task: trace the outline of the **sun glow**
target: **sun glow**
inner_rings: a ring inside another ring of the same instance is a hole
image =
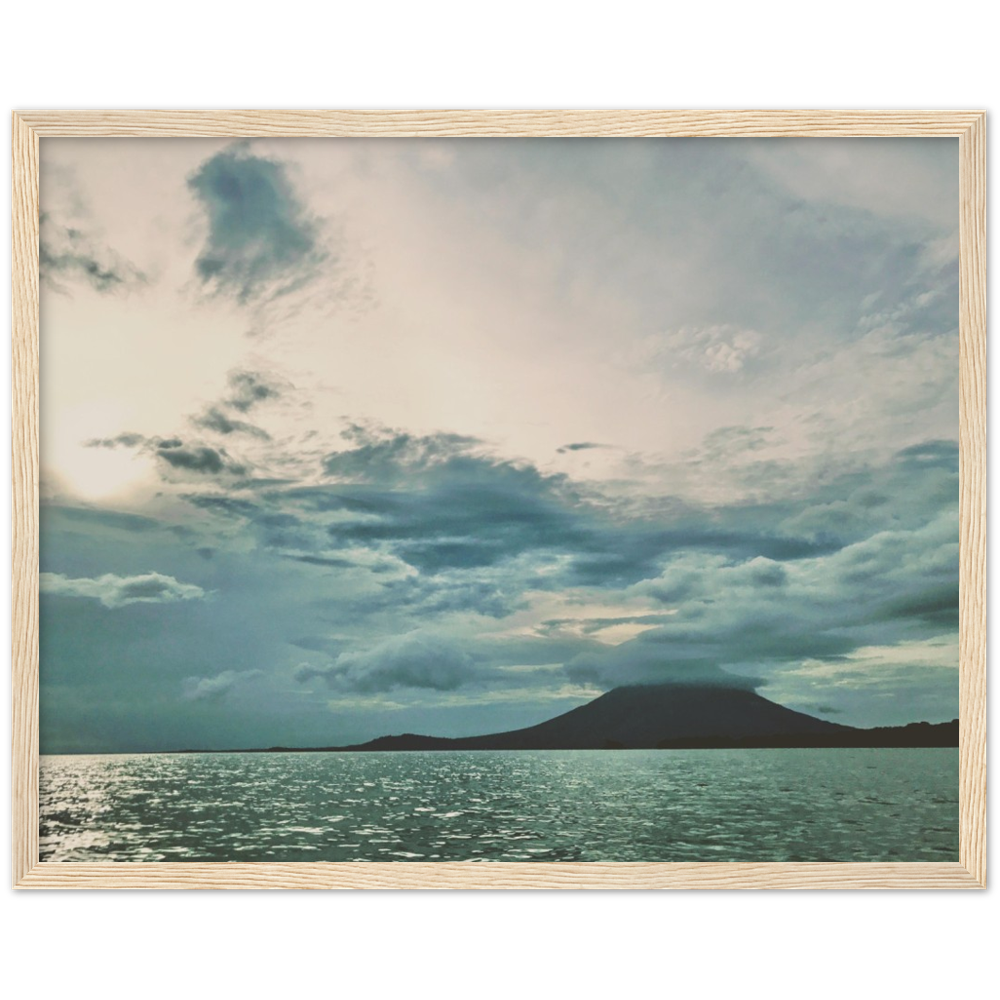
[[[58,472],[76,494],[89,499],[106,498],[122,493],[139,481],[148,470],[148,460],[129,451],[78,447],[63,458],[57,467]]]
[[[113,436],[113,429],[120,426],[121,416],[116,413],[109,413],[106,406],[87,405],[78,407],[63,415],[55,427],[42,425],[41,457],[43,466],[43,477],[47,474],[64,489],[83,499],[103,499],[121,495],[149,475],[150,465],[148,457],[129,448],[88,447],[87,441]]]

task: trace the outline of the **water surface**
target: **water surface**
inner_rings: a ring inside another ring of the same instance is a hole
[[[660,751],[490,751],[406,753],[277,753],[42,756],[40,771],[40,855],[44,861],[403,861],[407,860],[586,861],[954,861],[958,859],[958,749],[741,749]]]

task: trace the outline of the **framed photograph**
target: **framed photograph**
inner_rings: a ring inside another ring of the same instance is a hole
[[[13,489],[14,885],[31,888],[970,888],[985,886],[986,480],[985,117],[982,112],[649,111],[257,112],[73,112],[14,113]]]

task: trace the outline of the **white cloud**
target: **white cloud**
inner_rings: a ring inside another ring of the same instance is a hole
[[[197,585],[183,583],[170,576],[153,572],[129,577],[107,574],[97,578],[69,578],[63,574],[44,572],[40,574],[40,592],[56,595],[96,599],[107,608],[118,608],[137,603],[169,603],[205,598],[205,591]]]
[[[232,689],[262,675],[262,670],[255,670],[239,671],[227,670],[211,677],[190,677],[183,680],[182,693],[183,698],[189,701],[208,700],[220,698]]]
[[[759,353],[762,339],[757,331],[729,324],[718,324],[707,326],[686,326],[646,338],[639,347],[635,360],[642,364],[655,361],[675,369],[683,364],[704,368],[711,373],[732,374],[740,372],[748,361]]]

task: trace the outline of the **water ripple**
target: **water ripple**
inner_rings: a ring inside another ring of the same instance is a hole
[[[344,861],[348,860],[587,861],[809,861],[958,860],[958,751],[953,749],[809,750],[572,751],[408,753],[194,754],[42,757],[40,771],[40,856],[44,861]]]

